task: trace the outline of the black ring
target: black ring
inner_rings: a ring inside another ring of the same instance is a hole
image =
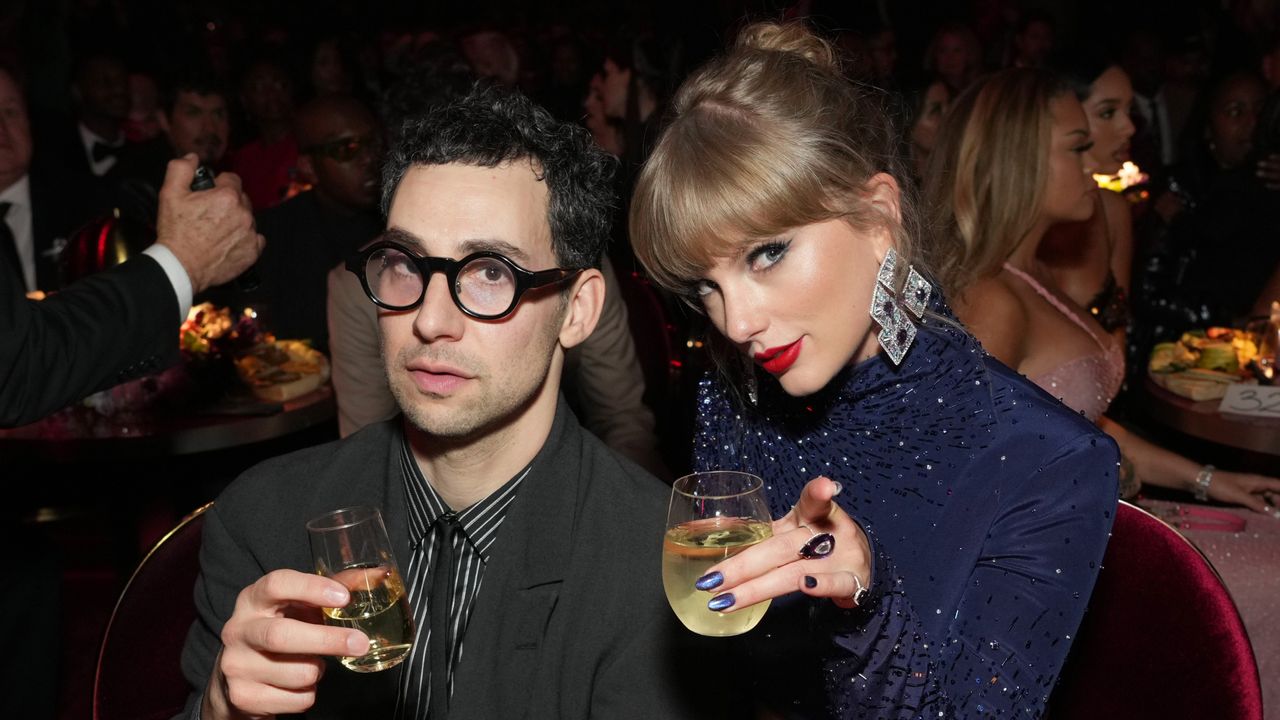
[[[834,551],[835,545],[835,536],[829,533],[817,533],[810,538],[800,549],[798,553],[801,558],[808,559],[819,559],[827,557]]]

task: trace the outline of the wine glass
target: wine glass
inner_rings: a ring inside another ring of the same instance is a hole
[[[414,638],[415,627],[403,581],[393,556],[380,510],[368,507],[352,507],[331,512],[307,522],[312,553],[317,573],[342,583],[350,593],[349,604],[340,608],[322,608],[326,625],[355,628],[367,635],[370,641],[369,651],[362,656],[340,658],[341,665],[357,672],[376,672],[396,666],[407,657]]]
[[[711,610],[706,606],[713,594],[695,589],[695,582],[714,565],[772,536],[771,521],[762,479],[749,473],[730,471],[712,471],[691,474],[677,480],[673,485],[663,546],[663,583],[668,601],[676,615],[689,630],[706,636],[731,636],[747,632],[759,622],[770,604],[768,600],[726,614]]]

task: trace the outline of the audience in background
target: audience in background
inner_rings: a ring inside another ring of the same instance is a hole
[[[242,178],[245,190],[257,211],[273,207],[289,197],[294,190],[295,172],[299,150],[293,132],[294,86],[286,65],[280,61],[265,55],[252,63],[240,82],[240,98],[246,115],[254,130],[255,138],[233,150],[230,159],[230,168]]]

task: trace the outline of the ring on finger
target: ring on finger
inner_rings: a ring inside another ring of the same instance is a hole
[[[806,559],[819,559],[827,557],[834,551],[835,545],[835,536],[830,533],[814,533],[801,547],[798,552],[799,557]]]

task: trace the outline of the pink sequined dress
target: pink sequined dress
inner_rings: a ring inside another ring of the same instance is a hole
[[[1095,423],[1104,413],[1119,390],[1123,380],[1125,368],[1123,349],[1112,336],[1101,335],[1076,313],[1025,272],[1005,263],[1004,268],[1025,282],[1038,294],[1090,336],[1098,347],[1097,351],[1062,363],[1051,370],[1028,378],[1067,405]]]

